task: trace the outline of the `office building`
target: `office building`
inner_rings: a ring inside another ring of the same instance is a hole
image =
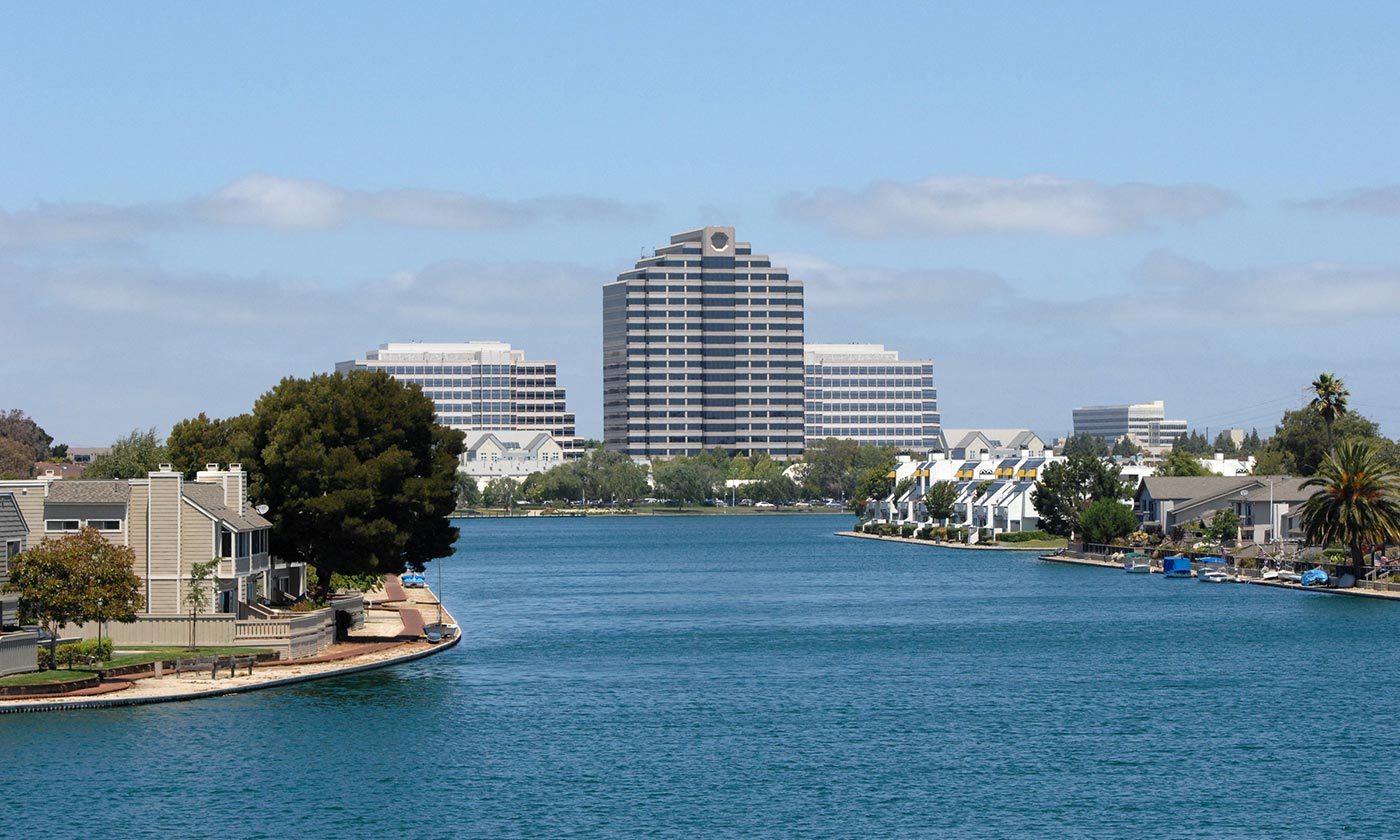
[[[803,284],[764,255],[754,254],[749,243],[736,241],[731,227],[707,227],[673,235],[670,242],[604,287],[603,400],[605,446],[636,458],[662,458],[718,448],[747,455],[766,452],[777,460],[798,457],[804,452]]]
[[[1126,435],[1131,435],[1137,444],[1148,447],[1168,447],[1187,432],[1187,421],[1165,419],[1164,401],[1159,400],[1150,403],[1127,405],[1093,406],[1073,408],[1073,433],[1077,435],[1086,433],[1099,438],[1111,445]]]
[[[503,342],[474,341],[457,343],[387,343],[357,359],[336,364],[337,373],[360,369],[385,371],[401,381],[419,384],[436,407],[438,423],[467,432],[469,445],[485,431],[537,431],[551,434],[569,458],[582,453],[582,443],[576,436],[574,415],[566,411],[565,391],[557,386],[557,369],[554,361],[527,360],[524,353]]]
[[[941,447],[940,424],[931,360],[901,361],[898,353],[876,344],[810,344],[805,346],[805,436],[808,443],[830,437],[850,439],[858,442],[925,452]]]

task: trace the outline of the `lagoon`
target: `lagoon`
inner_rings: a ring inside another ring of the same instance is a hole
[[[1043,563],[1021,552],[971,552],[834,537],[840,517],[798,516],[464,520],[457,554],[441,562],[445,598],[465,629],[463,645],[440,656],[376,672],[232,697],[149,707],[0,717],[5,836],[80,837],[736,837],[1386,837],[1395,835],[1400,659],[1394,641],[1400,605],[1246,586],[1216,586]]]

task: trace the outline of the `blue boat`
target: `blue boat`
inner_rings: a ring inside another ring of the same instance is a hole
[[[1302,573],[1300,580],[1301,585],[1306,586],[1324,586],[1328,583],[1329,579],[1327,572],[1320,568],[1315,568]]]
[[[1170,578],[1190,578],[1192,574],[1191,560],[1187,557],[1180,555],[1165,557],[1163,560],[1163,576]]]
[[[423,574],[416,572],[405,572],[400,576],[402,585],[409,588],[422,588],[426,586],[426,581]]]

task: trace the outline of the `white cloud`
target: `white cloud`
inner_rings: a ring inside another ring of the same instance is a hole
[[[128,246],[155,231],[194,224],[296,231],[323,231],[364,223],[411,228],[465,231],[492,231],[552,222],[568,224],[628,224],[649,221],[655,211],[649,206],[628,204],[610,199],[578,195],[548,196],[519,200],[503,200],[444,190],[403,188],[369,191],[347,189],[321,181],[250,174],[207,195],[165,205],[40,204],[32,210],[0,211],[0,252]]]
[[[910,237],[942,237],[979,234],[1014,234],[1031,233],[1071,236],[1095,236],[1148,229],[1164,224],[1192,222],[1218,214],[1239,204],[1229,192],[1207,185],[1106,184],[1039,175],[1019,178],[996,178],[965,176],[937,176],[910,183],[882,181],[861,190],[826,189],[784,197],[780,207],[787,216],[824,225],[833,232],[863,238]]]
[[[809,310],[827,308],[840,313],[855,308],[882,308],[902,312],[927,306],[959,305],[970,306],[1008,293],[1010,288],[1004,279],[994,273],[972,269],[902,269],[863,265],[838,265],[812,255],[796,253],[773,253],[773,264],[787,267],[791,276],[804,282],[804,297]]]
[[[1354,213],[1384,217],[1393,217],[1400,216],[1400,184],[1373,188],[1360,189],[1334,196],[1309,200],[1285,205],[1309,210],[1331,212]]]

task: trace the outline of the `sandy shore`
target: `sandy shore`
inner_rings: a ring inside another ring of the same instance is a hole
[[[96,708],[188,700],[232,694],[359,672],[423,658],[457,646],[462,634],[433,645],[420,638],[399,637],[404,628],[398,608],[417,609],[427,623],[437,622],[439,601],[429,588],[404,589],[405,600],[388,602],[382,589],[366,597],[377,606],[367,611],[364,629],[352,632],[348,641],[331,646],[314,657],[258,665],[249,675],[245,669],[232,678],[225,672],[212,680],[208,671],[131,680],[113,679],[104,683],[104,688],[120,688],[109,693],[47,698],[0,698],[0,713]],[[457,623],[444,609],[443,623]],[[108,685],[125,681],[125,686]]]

